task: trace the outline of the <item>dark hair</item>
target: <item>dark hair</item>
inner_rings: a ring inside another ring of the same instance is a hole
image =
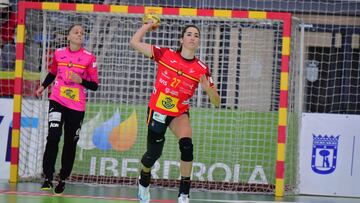
[[[67,31],[67,35],[69,35],[71,30],[76,26],[79,26],[83,28],[84,30],[84,27],[79,23],[75,23],[73,24],[69,27]],[[69,44],[69,40],[67,40],[68,45]]]
[[[197,29],[197,30],[199,33],[200,36],[200,30],[197,26],[192,24],[193,25],[188,25],[184,27],[181,33],[180,38],[183,38],[188,28],[192,28],[190,27]],[[181,43],[178,49],[179,52],[183,51],[182,50],[182,45]]]
[[[79,26],[83,28],[84,29],[82,25],[78,23],[74,23],[76,24],[72,24],[67,31],[67,34],[70,34],[70,32],[75,26]]]

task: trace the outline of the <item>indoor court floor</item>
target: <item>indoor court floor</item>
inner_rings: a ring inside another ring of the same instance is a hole
[[[133,186],[113,186],[95,185],[73,184],[67,183],[64,194],[60,196],[56,196],[49,192],[44,192],[40,190],[41,183],[28,182],[24,182],[16,184],[10,184],[5,180],[0,180],[0,203],[101,203],[131,203],[138,202],[136,196],[137,188]],[[190,202],[193,203],[271,203],[299,202],[306,203],[360,203],[360,198],[321,197],[319,196],[287,196],[283,198],[276,198],[272,195],[249,194],[221,192],[195,191],[192,191]],[[152,198],[151,202],[164,203],[176,203],[177,190],[173,189],[173,190],[161,188],[152,188],[151,191]]]

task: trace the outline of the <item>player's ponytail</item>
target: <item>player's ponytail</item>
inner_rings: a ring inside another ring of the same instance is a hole
[[[192,28],[190,27],[197,29],[198,33],[199,31],[199,37],[200,35],[200,30],[197,26],[192,24],[193,25],[188,25],[183,28],[180,38],[183,38],[188,28]],[[180,45],[178,49],[177,49],[180,53],[182,50],[182,45],[180,42]]]

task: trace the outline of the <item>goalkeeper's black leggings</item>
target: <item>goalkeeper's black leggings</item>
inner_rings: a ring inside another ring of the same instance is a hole
[[[79,139],[79,135],[81,126],[85,113],[84,111],[78,111],[67,108],[58,103],[54,101],[50,100],[49,111],[49,128],[45,150],[43,160],[43,172],[46,178],[52,180],[55,169],[55,165],[58,152],[58,145],[62,134],[62,130],[64,126],[64,143],[62,152],[61,161],[60,178],[63,180],[70,176],[73,166],[75,158],[76,150],[76,146]]]

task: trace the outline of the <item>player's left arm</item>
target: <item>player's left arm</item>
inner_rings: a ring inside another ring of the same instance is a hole
[[[97,68],[96,57],[92,55],[92,59],[87,68],[87,78],[81,78],[78,74],[71,72],[70,71],[71,75],[70,76],[72,81],[76,83],[80,84],[86,88],[91,90],[96,91],[98,88],[98,73]]]
[[[220,103],[220,97],[218,93],[217,89],[213,83],[211,78],[212,77],[206,74],[203,74],[200,78],[200,82],[202,87],[205,91],[209,97],[210,98],[210,102],[217,107],[219,107]]]

